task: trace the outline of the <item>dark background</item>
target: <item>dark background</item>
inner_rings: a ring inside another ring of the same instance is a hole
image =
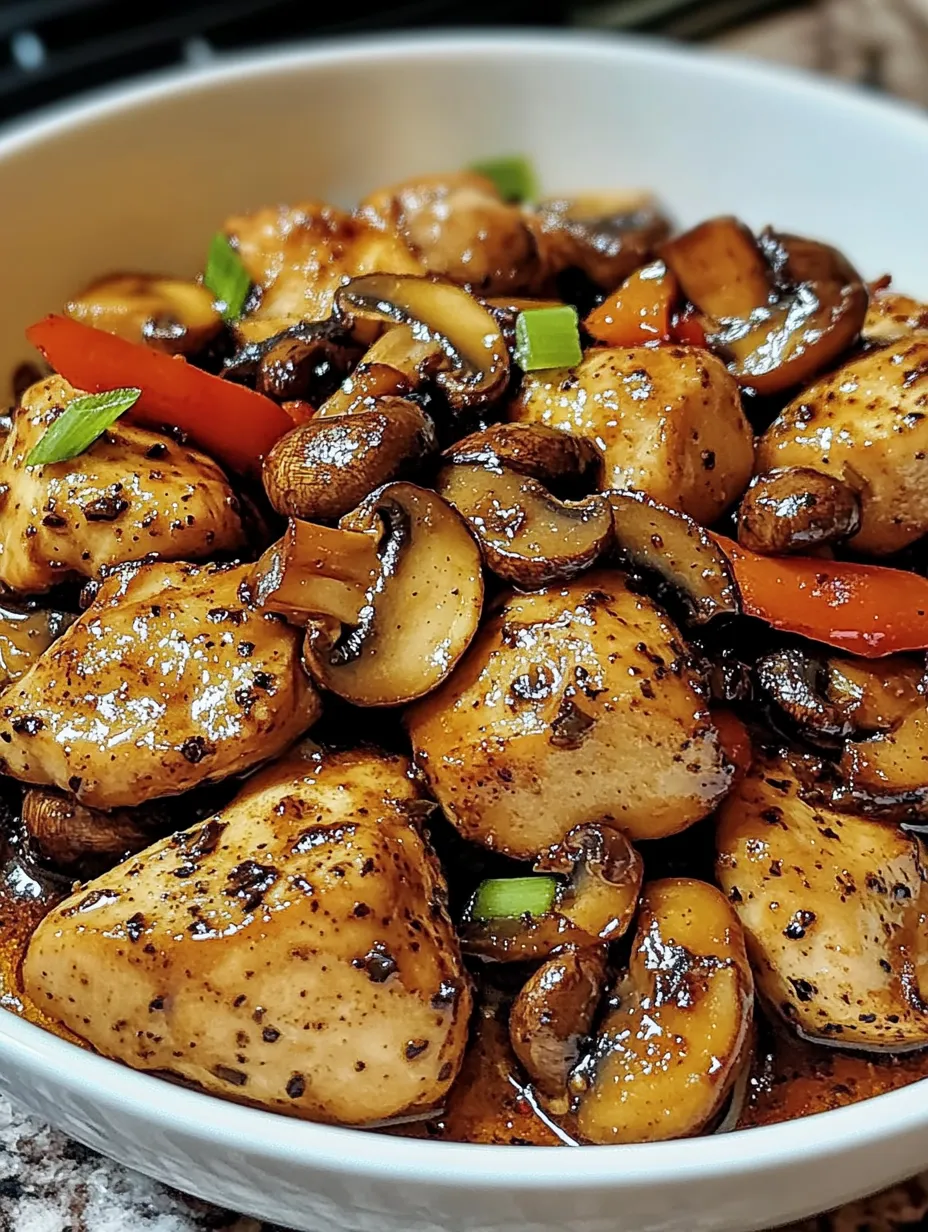
[[[315,0],[0,0],[0,123],[23,112],[131,75],[236,50],[296,40],[382,30],[474,25],[564,27],[643,31],[692,40],[707,39],[759,16],[803,5],[795,0],[363,0],[328,5]]]

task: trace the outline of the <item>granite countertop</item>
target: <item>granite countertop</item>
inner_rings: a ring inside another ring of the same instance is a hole
[[[0,1232],[122,1232],[133,1226],[148,1232],[282,1232],[270,1225],[201,1203],[115,1164],[25,1115],[0,1095]],[[878,85],[913,101],[928,104],[928,0],[826,0],[780,16],[764,20],[719,40],[722,47]],[[796,1227],[792,1232],[891,1232],[928,1227],[928,1176]]]

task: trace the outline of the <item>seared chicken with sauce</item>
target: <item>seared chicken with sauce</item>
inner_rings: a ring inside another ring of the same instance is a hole
[[[26,391],[0,452],[0,585],[11,591],[29,594],[44,592],[66,579],[98,577],[102,567],[143,558],[152,553],[162,560],[193,560],[243,549],[246,541],[240,501],[220,467],[203,453],[151,431],[121,423],[110,429],[78,458],[36,468],[26,464],[30,451],[79,392],[54,375]]]
[[[469,1142],[562,1144],[654,1142],[778,1120],[845,1103],[922,1076],[928,1051],[928,883],[920,830],[928,813],[928,513],[925,506],[925,305],[881,283],[868,285],[845,255],[821,241],[718,217],[676,234],[653,200],[637,191],[541,196],[523,159],[416,177],[368,193],[353,212],[310,198],[229,217],[209,244],[201,278],[148,270],[101,276],[27,333],[54,372],[21,395],[0,448],[0,755],[6,783],[1,1004],[103,1055],[232,1100],[317,1121]],[[795,1100],[777,1090],[785,1073],[802,1080]]]
[[[632,594],[622,573],[595,572],[564,588],[553,587],[534,595],[513,595],[486,625],[458,670],[444,686],[410,709],[407,722],[417,761],[448,817],[468,837],[520,859],[532,859],[563,838],[576,823],[609,819],[634,839],[654,839],[680,831],[707,815],[726,793],[732,777],[679,634],[667,617],[646,598]],[[648,749],[649,774],[641,776],[642,749]]]
[[[249,607],[239,595],[249,568],[168,564],[123,566],[107,577],[90,607],[0,699],[0,739],[6,772],[23,782],[58,786],[91,807],[106,808],[135,805],[246,771],[279,754],[314,723],[321,711],[319,697],[300,666],[299,634],[278,618]]]
[[[437,1105],[450,1088],[463,1060],[471,1003],[469,985],[446,910],[442,871],[422,838],[423,805],[404,759],[365,751],[332,755],[307,744],[252,779],[223,812],[150,848],[81,889],[47,916],[34,935],[24,969],[25,990],[103,1053],[142,1069],[166,1071],[212,1092],[294,1115],[343,1124],[363,1124]]]

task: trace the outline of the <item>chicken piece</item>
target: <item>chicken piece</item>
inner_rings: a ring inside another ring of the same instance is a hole
[[[667,616],[649,600],[628,590],[621,572],[591,572],[568,586],[512,596],[483,627],[460,665],[441,687],[407,711],[407,722],[417,761],[447,816],[465,837],[522,859],[532,859],[563,839],[574,826],[591,821],[611,821],[633,839],[654,839],[680,831],[708,814],[728,790],[734,772],[723,756],[698,676],[690,669],[681,637]]]
[[[74,794],[82,805],[107,809],[134,805],[237,774],[281,753],[317,719],[322,706],[300,663],[300,631],[244,605],[238,593],[251,568],[160,564],[124,566],[106,578],[91,606],[0,700],[0,737],[4,772],[28,783],[57,786]]]
[[[782,411],[757,442],[756,463],[758,474],[780,467],[807,467],[842,480],[859,493],[861,507],[860,530],[848,543],[859,552],[878,556],[895,553],[928,533],[928,418],[924,412],[928,396],[928,336],[918,333],[855,359],[811,385]]]
[[[901,1051],[928,1046],[928,1016],[924,1004],[928,986],[928,929],[926,925],[928,869],[920,839],[895,827],[817,807],[802,799],[796,773],[785,758],[760,759],[719,809],[717,873],[747,935],[758,990],[772,1009],[805,1037],[837,1046],[878,1051]]]
[[[327,753],[308,743],[251,779],[230,805],[210,819],[153,846],[89,884],[53,911],[35,931],[23,966],[24,986],[51,1013],[108,1057],[191,1081],[211,1093],[294,1115],[332,1123],[364,1124],[431,1107],[443,1098],[461,1067],[472,998],[445,903],[446,891],[440,867],[419,828],[423,809],[405,758],[368,751]]]
[[[657,501],[684,512],[703,524],[712,524],[747,486],[753,467],[753,435],[742,409],[738,386],[719,359],[700,349],[680,347],[593,349],[576,368],[526,373],[520,392],[508,410],[510,420],[537,422],[594,440],[604,454],[604,488],[640,489]]]
[[[492,181],[474,171],[415,178],[377,191],[362,202],[359,214],[387,233],[399,235],[427,271],[483,294],[498,295],[535,290],[543,275],[536,242],[522,209],[503,201]]]
[[[862,341],[872,344],[891,344],[917,333],[928,333],[928,304],[888,289],[872,291],[862,332]]]
[[[224,228],[253,282],[261,290],[260,304],[241,321],[249,342],[272,336],[298,320],[322,320],[329,317],[337,288],[352,277],[370,273],[421,274],[425,268],[399,236],[322,202],[310,201],[291,206],[268,207],[228,219]]]
[[[208,456],[151,431],[118,421],[82,454],[68,461],[37,467],[26,467],[27,455],[67,404],[83,394],[56,375],[32,385],[24,394],[0,453],[0,490],[3,502],[0,523],[0,585],[21,593],[43,593],[67,578],[97,576],[103,566],[139,559],[151,553],[164,560],[197,560],[218,552],[235,552],[247,542],[237,498],[220,468]]]

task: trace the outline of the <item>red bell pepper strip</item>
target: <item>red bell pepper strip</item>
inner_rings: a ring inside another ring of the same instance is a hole
[[[50,315],[27,329],[26,336],[58,373],[79,389],[95,393],[119,387],[139,387],[143,392],[125,418],[154,428],[175,427],[188,434],[203,449],[238,473],[259,470],[262,457],[295,422],[278,404],[252,390],[203,371],[185,361],[58,315]]]
[[[858,656],[877,658],[900,652],[928,649],[928,578],[892,568],[796,556],[780,557],[766,556],[748,551],[722,535],[713,535],[731,564],[741,595],[743,611],[783,631],[798,634]]]

